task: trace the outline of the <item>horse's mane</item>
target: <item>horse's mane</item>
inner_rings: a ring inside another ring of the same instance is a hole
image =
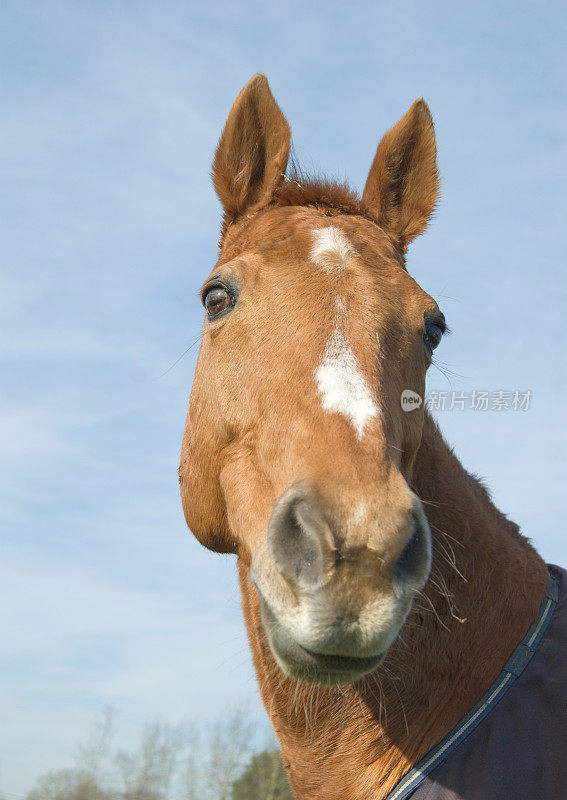
[[[358,194],[346,182],[342,183],[320,176],[308,176],[295,166],[285,176],[274,196],[273,203],[279,206],[309,206],[324,207],[336,212],[366,216]]]
[[[342,182],[319,175],[312,176],[305,174],[294,161],[292,165],[285,173],[269,204],[257,213],[276,207],[287,207],[292,206],[311,207],[328,216],[335,216],[341,214],[355,215],[366,219],[376,224],[376,220],[369,214],[356,191],[346,181]],[[222,246],[225,235],[232,223],[247,220],[250,216],[238,219],[232,220],[225,215],[223,220],[219,245]]]

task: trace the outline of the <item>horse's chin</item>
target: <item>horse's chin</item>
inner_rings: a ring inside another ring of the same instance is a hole
[[[374,671],[382,662],[386,654],[386,650],[370,656],[345,655],[313,652],[299,644],[277,619],[266,601],[260,596],[261,618],[273,656],[284,673],[289,677],[301,682],[319,685],[332,685],[353,683]]]

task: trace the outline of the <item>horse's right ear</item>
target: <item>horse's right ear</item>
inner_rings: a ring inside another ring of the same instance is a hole
[[[270,91],[267,79],[264,75],[256,74],[243,88],[232,106],[215,154],[212,172],[214,187],[224,209],[225,224],[229,224],[245,213],[257,210],[270,202],[276,189],[282,180],[288,161],[291,135],[289,125]]]
[[[379,144],[362,197],[362,203],[366,210],[386,232],[392,236],[404,253],[411,241],[424,230],[432,214],[438,198],[440,185],[436,157],[436,145],[433,121],[427,104],[421,99],[415,101],[403,118],[384,136]]]

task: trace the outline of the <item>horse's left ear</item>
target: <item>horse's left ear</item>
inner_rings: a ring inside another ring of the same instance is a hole
[[[403,118],[387,132],[379,144],[362,196],[362,204],[379,225],[396,240],[404,253],[410,241],[423,232],[432,214],[439,195],[440,184],[436,158],[436,144],[433,120],[427,104],[421,99],[415,101]]]
[[[269,203],[276,189],[283,179],[289,155],[291,133],[288,123],[270,91],[267,79],[264,75],[256,74],[243,88],[232,106],[216,151],[212,172],[214,187],[225,211],[225,223],[229,224],[243,214],[256,210]]]

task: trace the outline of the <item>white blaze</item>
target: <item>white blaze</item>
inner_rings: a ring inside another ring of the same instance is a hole
[[[340,413],[349,419],[356,431],[359,439],[363,436],[365,428],[370,420],[377,416],[379,410],[363,377],[357,359],[338,327],[333,332],[326,345],[321,362],[315,372],[315,376],[323,407],[327,411]]]
[[[364,519],[366,515],[366,503],[361,500],[351,517],[349,521],[350,526],[353,527],[361,523]]]
[[[339,270],[348,265],[350,259],[358,254],[346,235],[342,230],[333,226],[313,230],[314,242],[311,252],[311,259],[326,271]]]

